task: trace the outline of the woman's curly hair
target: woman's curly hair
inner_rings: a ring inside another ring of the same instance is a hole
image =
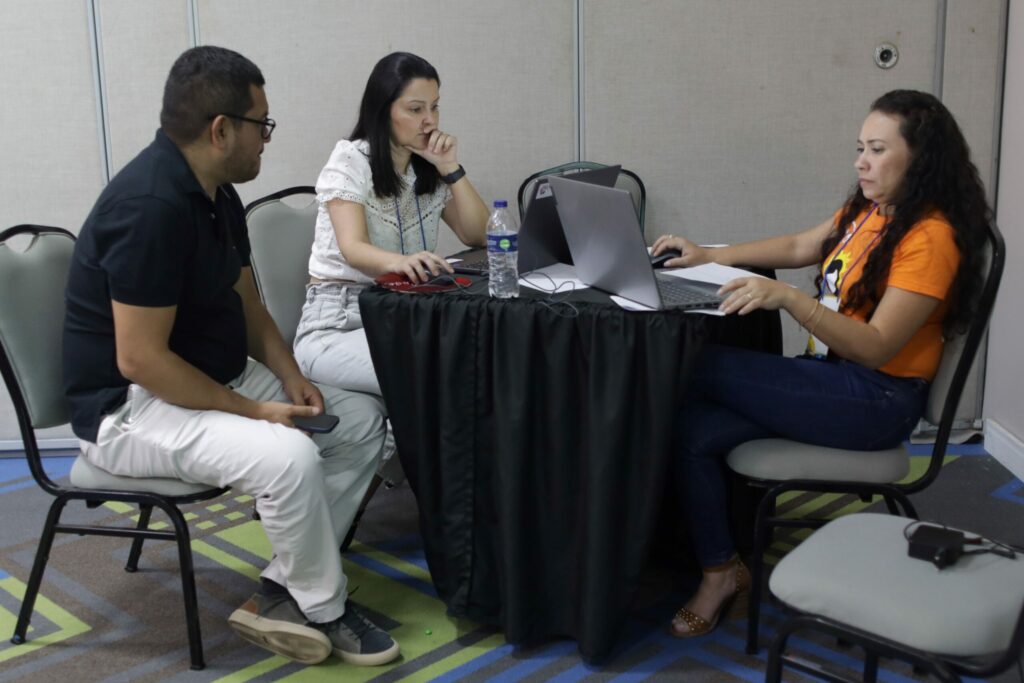
[[[946,107],[931,94],[910,90],[893,90],[878,98],[871,106],[871,111],[898,117],[900,133],[909,147],[911,159],[900,188],[892,203],[893,208],[877,246],[870,252],[861,277],[851,288],[843,307],[848,310],[857,310],[866,306],[873,312],[880,299],[896,247],[912,227],[933,212],[940,212],[952,226],[960,255],[960,263],[950,291],[949,307],[943,322],[943,330],[947,337],[965,331],[972,314],[972,306],[981,288],[982,248],[993,217],[976,167],[971,160],[969,148],[957,123]],[[872,206],[859,187],[853,189],[830,235],[822,245],[822,262],[828,257],[842,238],[843,228]],[[816,283],[821,287],[822,277],[819,273]]]

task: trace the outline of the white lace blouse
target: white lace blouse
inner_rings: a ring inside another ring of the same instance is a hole
[[[368,156],[370,144],[364,140],[342,140],[337,143],[316,183],[318,206],[314,241],[308,267],[310,275],[323,280],[349,280],[366,283],[373,279],[348,264],[340,250],[326,205],[331,199],[342,199],[363,204],[369,238],[373,245],[397,253],[413,253],[424,250],[435,251],[439,223],[443,209],[452,196],[449,187],[441,182],[431,195],[415,196],[413,190],[416,177],[411,163],[402,179],[403,189],[398,197],[380,198],[374,192]]]

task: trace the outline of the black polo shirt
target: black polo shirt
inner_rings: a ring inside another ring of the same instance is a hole
[[[63,356],[64,385],[69,404],[74,434],[94,443],[102,417],[124,403],[130,382],[118,371],[111,299],[127,305],[157,307],[178,306],[168,345],[172,351],[222,385],[243,372],[247,357],[246,326],[241,298],[233,289],[243,267],[250,264],[250,251],[243,206],[232,185],[219,186],[214,202],[205,193],[178,147],[160,130],[153,141],[106,186],[86,220],[76,242],[67,285]]]

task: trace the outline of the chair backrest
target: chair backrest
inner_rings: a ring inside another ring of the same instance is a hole
[[[909,492],[917,491],[927,486],[940,470],[963,390],[978,350],[984,337],[1003,273],[1005,258],[1005,244],[998,226],[993,222],[990,226],[984,247],[983,262],[983,281],[982,290],[974,309],[974,317],[965,333],[946,341],[938,371],[931,385],[924,418],[938,427],[931,461],[926,473],[906,487]]]
[[[251,257],[253,270],[260,295],[286,342],[292,345],[305,297],[305,286],[308,281],[308,261],[314,237],[318,204],[315,199],[315,187],[301,186],[286,189],[254,201],[245,208],[252,252]],[[290,204],[282,200],[287,197],[293,198]]]
[[[565,176],[584,171],[607,167],[606,164],[587,161],[574,161],[537,172],[526,178],[520,186],[518,193],[518,201],[520,222],[524,219],[527,207],[535,186],[542,178],[553,175],[560,176]],[[646,188],[637,174],[627,169],[622,168],[615,184],[617,188],[626,190],[630,193],[640,226],[644,228],[646,196]]]
[[[0,233],[0,369],[17,414],[23,440],[34,442],[34,429],[61,425],[70,421],[63,388],[62,365],[62,342],[65,306],[64,296],[75,239],[73,234],[61,228],[31,225],[19,225]]]

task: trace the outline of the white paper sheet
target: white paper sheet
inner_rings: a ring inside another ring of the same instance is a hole
[[[562,293],[589,288],[576,275],[574,266],[560,263],[556,263],[527,273],[519,278],[519,284],[540,291],[551,293]]]

